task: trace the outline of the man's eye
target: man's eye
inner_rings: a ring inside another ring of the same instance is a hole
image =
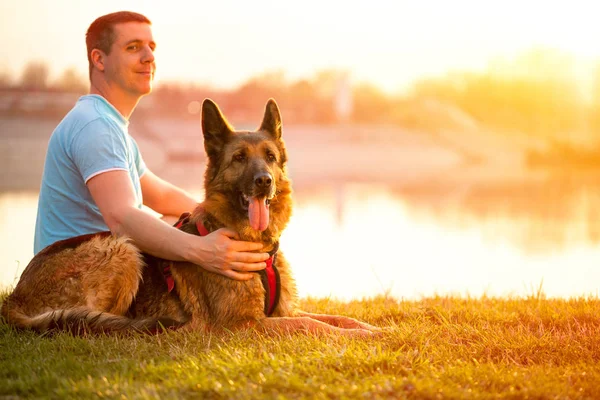
[[[130,45],[132,46],[128,46],[127,49],[130,50],[134,50],[134,51],[138,49],[138,46],[136,45]]]

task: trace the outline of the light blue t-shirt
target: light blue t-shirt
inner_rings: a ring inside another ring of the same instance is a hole
[[[141,208],[143,203],[140,185],[140,178],[147,169],[139,151],[138,146],[128,132],[128,121],[105,99],[98,95],[87,95],[81,97],[73,108],[60,123],[52,134],[48,146],[39,198],[35,232],[34,249],[35,254],[54,242],[80,235],[109,230],[86,185],[88,180],[101,173],[116,170],[128,170],[136,194],[137,206]]]

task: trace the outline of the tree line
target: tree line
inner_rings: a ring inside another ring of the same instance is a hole
[[[487,70],[478,72],[454,71],[441,77],[423,78],[413,83],[408,92],[391,94],[369,83],[353,84],[348,95],[352,105],[348,114],[341,119],[336,100],[339,95],[339,82],[348,74],[335,70],[321,71],[309,78],[288,81],[282,71],[271,71],[252,77],[238,87],[230,90],[218,90],[206,85],[163,82],[157,86],[147,102],[154,112],[180,118],[196,118],[197,107],[190,107],[206,97],[213,98],[233,115],[254,115],[268,97],[276,98],[285,113],[287,122],[316,124],[345,123],[388,124],[423,130],[450,129],[463,129],[470,124],[512,134],[529,134],[557,141],[596,143],[600,132],[600,63],[595,68],[595,74],[583,84],[575,72],[574,60],[567,55],[548,50],[534,50],[523,54],[514,61],[491,63]],[[71,68],[66,70],[54,81],[49,80],[49,68],[42,62],[32,62],[25,67],[16,83],[12,83],[7,74],[0,75],[0,87],[4,89],[54,91],[84,94],[88,89],[87,78]]]

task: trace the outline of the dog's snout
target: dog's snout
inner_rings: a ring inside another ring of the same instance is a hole
[[[258,173],[260,174],[256,174],[254,178],[254,182],[257,187],[261,189],[265,189],[270,187],[272,183],[272,176],[268,173]]]

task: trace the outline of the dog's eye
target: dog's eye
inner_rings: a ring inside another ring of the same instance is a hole
[[[246,157],[247,156],[243,153],[238,153],[233,156],[234,161],[241,162],[245,161]]]
[[[275,162],[276,161],[276,157],[275,156],[273,153],[268,152],[267,155],[267,161],[271,162]]]

